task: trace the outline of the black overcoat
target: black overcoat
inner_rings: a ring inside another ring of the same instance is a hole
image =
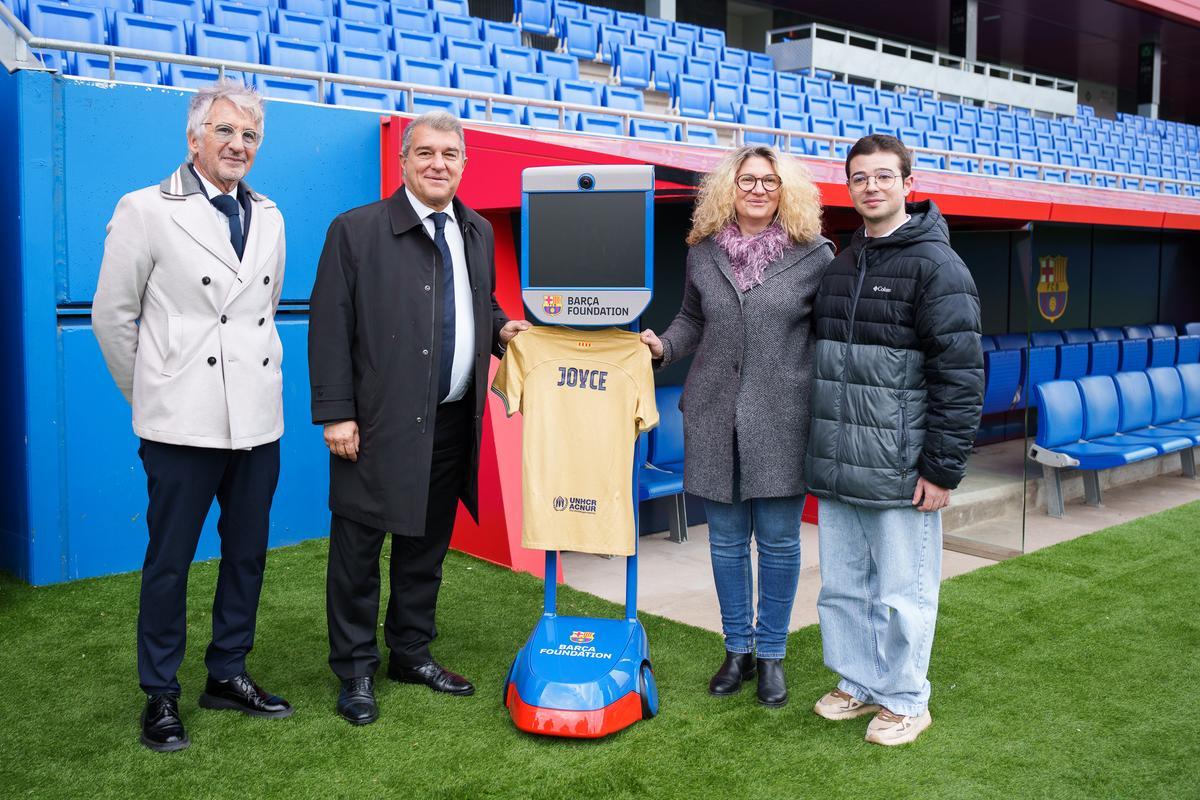
[[[437,397],[441,321],[440,254],[401,187],[389,198],[342,213],[329,226],[310,302],[309,355],[312,421],[317,424],[354,419],[359,424],[360,444],[356,463],[330,454],[329,510],[359,523],[401,535],[424,536]],[[462,233],[472,291],[475,334],[473,395],[475,408],[473,452],[461,499],[477,519],[478,461],[490,354],[501,355],[499,331],[508,320],[495,300],[494,238],[491,224],[456,198],[453,207]]]

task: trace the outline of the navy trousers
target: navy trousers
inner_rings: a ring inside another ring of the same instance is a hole
[[[256,616],[266,557],[270,509],[279,474],[279,441],[242,451],[182,446],[142,440],[139,452],[147,475],[149,502],[146,516],[149,538],[142,574],[138,627],[138,666],[140,685],[147,694],[180,693],[176,674],[184,656],[186,636],[186,598],[188,571],[194,557],[204,521],[215,498],[220,507],[218,530],[221,541],[221,556],[212,614],[212,639],[204,658],[210,676],[223,681],[240,673],[254,641]]]

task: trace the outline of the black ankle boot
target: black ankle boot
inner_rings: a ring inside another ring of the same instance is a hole
[[[785,705],[788,699],[785,677],[781,659],[757,659],[757,667],[759,672],[757,695],[760,704],[771,707],[779,707]]]
[[[754,657],[750,654],[733,653],[727,651],[724,662],[709,683],[709,693],[715,696],[725,696],[737,693],[740,689],[743,682],[754,677],[755,671]]]

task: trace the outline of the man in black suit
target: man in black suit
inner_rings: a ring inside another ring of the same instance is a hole
[[[379,599],[379,557],[385,533],[391,533],[390,592],[384,633],[390,653],[388,677],[456,695],[473,694],[471,682],[436,663],[428,647],[436,635],[435,610],[442,569],[460,499],[477,516],[477,473],[489,362],[528,322],[508,320],[494,298],[494,239],[491,225],[455,197],[466,161],[464,132],[456,117],[433,111],[410,122],[403,135],[401,156],[405,185],[389,198],[340,214],[329,227],[311,298],[309,348],[313,422],[322,425],[330,452],[330,507],[332,514],[327,582],[330,665],[342,683],[337,712],[351,724],[369,724],[379,717],[372,680],[380,660],[375,636]]]

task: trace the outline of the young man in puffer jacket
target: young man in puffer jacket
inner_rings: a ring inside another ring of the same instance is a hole
[[[846,169],[851,198],[865,224],[826,270],[813,310],[817,336],[811,429],[805,471],[810,493],[820,497],[819,530],[822,587],[818,603],[825,664],[842,678],[836,688],[817,701],[814,711],[827,719],[844,720],[874,713],[865,740],[887,746],[912,742],[930,725],[928,667],[936,619],[941,566],[941,511],[962,479],[980,418],[984,382],[979,299],[972,277],[950,245],[945,221],[932,201],[905,204],[912,187],[910,152],[896,137],[873,134],[858,141],[848,153]]]

